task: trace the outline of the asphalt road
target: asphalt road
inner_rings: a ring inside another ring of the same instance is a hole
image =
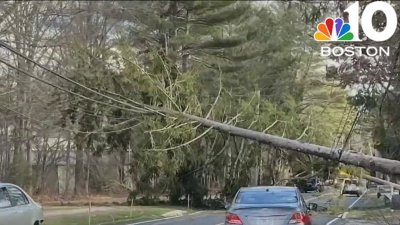
[[[225,212],[221,211],[207,211],[183,217],[163,220],[159,220],[147,222],[136,223],[130,225],[222,225],[224,222],[224,218]],[[308,193],[303,195],[306,201],[316,203],[320,206],[329,208],[331,207],[335,207],[343,209],[346,209],[351,206],[355,206],[359,201],[357,197],[349,196],[344,196],[339,202],[337,199],[337,194],[330,192],[320,194],[314,193]],[[313,213],[313,225],[336,225],[341,224],[341,219],[335,219],[339,216],[333,214],[335,213],[329,210],[328,211],[316,212]]]

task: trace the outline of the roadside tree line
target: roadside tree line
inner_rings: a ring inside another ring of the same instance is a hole
[[[370,103],[382,99],[381,109],[385,109],[392,96],[373,87],[374,96],[370,95],[371,88],[361,88],[358,94],[348,99],[345,87],[365,82],[340,69],[338,74],[324,69],[326,62],[316,54],[318,46],[310,37],[321,16],[341,6],[327,2],[315,3],[274,2],[266,4],[235,1],[207,2],[33,2],[2,2],[1,39],[2,82],[0,100],[1,116],[0,179],[19,184],[38,194],[48,193],[54,183],[46,181],[52,171],[64,196],[128,190],[131,196],[145,196],[149,201],[167,193],[172,202],[178,203],[181,196],[190,194],[197,205],[208,194],[232,195],[239,186],[276,183],[283,178],[300,173],[324,170],[325,176],[332,175],[340,162],[390,174],[398,174],[398,161],[373,156],[364,148],[374,144],[363,136],[373,134],[376,141],[375,123],[370,121],[377,106]],[[374,73],[366,66],[365,70],[350,70],[360,73]],[[358,62],[345,68],[363,66],[361,58]],[[356,153],[339,150],[350,148],[357,149]],[[385,156],[388,149],[377,149]],[[374,83],[370,75],[367,83]],[[360,120],[360,107],[364,111]],[[345,65],[342,61],[333,65]]]

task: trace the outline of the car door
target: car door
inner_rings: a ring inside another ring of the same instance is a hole
[[[11,208],[15,218],[9,225],[29,225],[33,224],[31,205],[29,201],[25,195],[21,190],[16,187],[12,186],[6,186],[7,192],[9,196],[12,206]]]
[[[0,225],[13,225],[13,221],[15,216],[13,212],[12,205],[9,196],[5,187],[1,187],[0,190]]]

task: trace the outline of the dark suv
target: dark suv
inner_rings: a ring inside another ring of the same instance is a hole
[[[300,179],[296,181],[296,185],[299,189],[301,192],[305,193],[311,191],[322,192],[324,189],[323,185],[321,181],[318,177],[313,177],[315,178],[305,179]]]

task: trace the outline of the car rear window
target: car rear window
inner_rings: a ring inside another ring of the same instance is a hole
[[[298,199],[295,191],[282,191],[278,190],[280,191],[250,191],[240,192],[237,197],[235,201],[236,204],[278,204],[297,203]]]

